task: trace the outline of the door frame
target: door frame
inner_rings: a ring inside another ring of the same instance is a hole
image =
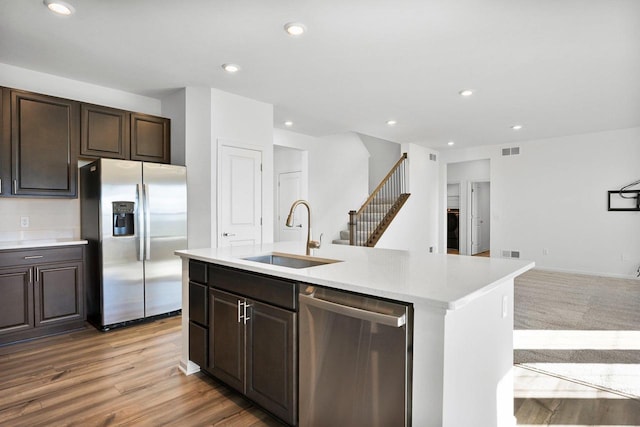
[[[215,174],[216,180],[216,212],[215,233],[215,247],[219,247],[220,239],[220,222],[222,217],[221,198],[222,191],[221,181],[222,159],[221,152],[223,146],[234,148],[257,151],[261,153],[262,164],[264,163],[265,155],[265,151],[263,146],[221,138],[217,138],[216,151],[216,170]],[[261,173],[260,186],[261,199],[260,204],[260,214],[262,219],[264,219],[264,178]],[[264,243],[264,221],[262,220],[260,224],[260,241]]]

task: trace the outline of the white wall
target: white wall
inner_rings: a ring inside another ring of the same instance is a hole
[[[362,134],[358,134],[370,155],[369,160],[369,195],[373,192],[391,169],[400,158],[401,154],[400,144]]]
[[[80,205],[77,199],[0,198],[0,241],[28,240],[58,238],[80,238]],[[0,86],[24,90],[116,108],[157,115],[161,114],[161,104],[159,100],[109,88],[69,79],[0,63]],[[21,216],[30,217],[30,228],[19,227]]]
[[[439,244],[439,229],[443,217],[440,213],[445,211],[446,204],[440,197],[440,160],[437,152],[422,146],[411,144],[402,144],[401,151],[408,154],[408,168],[409,190],[410,196],[375,247],[384,248],[423,251],[429,252],[431,246],[434,252],[438,252],[440,247],[446,249],[446,245]],[[436,154],[437,161],[430,160],[430,154]],[[446,200],[446,182],[445,189],[444,200]],[[442,222],[445,227],[447,222]]]
[[[318,138],[280,129],[274,129],[274,144],[308,151],[309,174],[308,183],[309,202],[312,208],[312,222],[313,234],[316,241],[323,232],[323,244],[329,244],[333,239],[337,239],[341,230],[347,229],[348,211],[358,209],[368,196],[368,162],[369,154],[359,137],[353,133],[341,134]]]
[[[171,164],[184,166],[186,163],[186,145],[185,137],[186,131],[186,118],[185,114],[186,108],[186,89],[182,88],[169,94],[162,99],[162,116],[171,119],[170,133],[171,141]]]
[[[495,145],[442,153],[442,163],[456,162],[489,158],[491,162],[491,201],[492,219],[491,252],[498,256],[502,250],[519,250],[521,258],[534,260],[538,268],[625,277],[632,277],[640,264],[640,212],[607,212],[607,193],[640,178],[640,128],[627,129],[538,140],[515,144]],[[502,147],[520,146],[520,156],[502,156]],[[446,195],[446,185],[442,184],[441,191]]]

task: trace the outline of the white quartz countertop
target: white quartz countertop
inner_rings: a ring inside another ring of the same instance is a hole
[[[264,245],[180,250],[175,252],[178,256],[293,280],[412,303],[423,303],[442,309],[455,310],[487,293],[504,281],[515,277],[532,268],[535,264],[531,261],[428,253],[424,251],[405,251],[338,245],[326,245],[314,251],[312,256],[343,261],[335,263],[300,269],[278,266],[241,259],[275,252],[301,255],[305,254],[304,242],[280,242]]]
[[[48,247],[68,246],[77,245],[84,245],[88,243],[86,240],[64,239],[42,239],[40,240],[30,240],[12,241],[0,242],[0,250],[25,249]]]

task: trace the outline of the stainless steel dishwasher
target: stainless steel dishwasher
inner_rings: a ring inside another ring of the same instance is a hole
[[[305,427],[362,426],[407,426],[411,424],[412,313],[412,306],[309,285],[301,285],[299,297],[299,426]]]

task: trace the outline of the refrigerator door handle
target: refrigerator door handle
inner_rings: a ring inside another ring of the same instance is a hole
[[[144,231],[145,241],[145,260],[151,260],[151,241],[150,218],[150,214],[149,191],[149,187],[147,184],[143,184],[144,207],[145,217],[145,227]]]
[[[144,227],[144,220],[143,222],[144,209],[141,202],[142,200],[140,192],[140,184],[136,184],[136,194],[137,214],[138,225],[137,223],[138,230],[138,252],[137,256],[139,262],[144,260],[144,234],[145,236]]]

